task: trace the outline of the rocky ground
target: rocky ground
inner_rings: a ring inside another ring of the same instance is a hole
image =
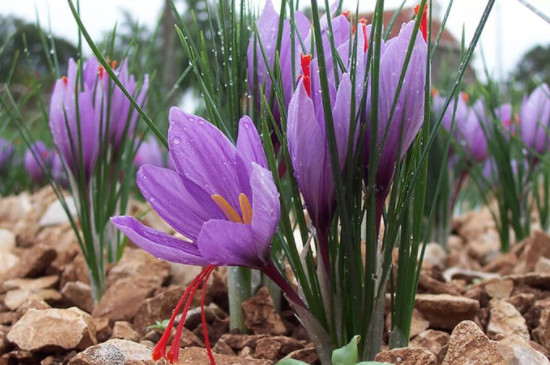
[[[153,364],[150,353],[163,331],[151,325],[168,318],[184,290],[200,269],[163,262],[134,247],[127,247],[120,262],[109,268],[106,293],[100,302],[94,305],[84,262],[71,229],[49,189],[44,189],[33,195],[26,194],[0,199],[0,364],[116,364]],[[488,211],[470,213],[456,220],[447,253],[437,244],[428,245],[417,295],[409,348],[386,350],[378,355],[377,360],[403,364],[550,364],[550,236],[537,230],[527,239],[514,245],[510,254],[499,254],[498,236]],[[272,364],[284,357],[296,358],[312,364],[317,362],[315,350],[290,310],[284,309],[278,315],[266,289],[261,289],[256,296],[243,304],[249,335],[229,334],[224,270],[217,270],[208,284],[206,310],[209,336],[218,364]],[[196,308],[188,314],[179,364],[209,364],[204,347],[200,310]],[[154,214],[149,213],[144,217],[148,225],[169,230]],[[146,207],[133,202],[132,210],[143,212]]]

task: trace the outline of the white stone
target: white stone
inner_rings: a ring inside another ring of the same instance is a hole
[[[58,199],[48,206],[46,211],[39,221],[39,226],[42,227],[64,223],[68,221],[68,218],[62,204]],[[72,197],[65,197],[65,201],[68,208],[72,216],[75,216],[77,213],[76,205]]]
[[[0,229],[0,252],[12,252],[15,247],[16,242],[16,238],[14,233],[8,230],[4,229]]]

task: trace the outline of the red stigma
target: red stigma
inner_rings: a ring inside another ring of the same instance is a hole
[[[461,94],[462,100],[466,103],[468,103],[469,99],[469,95],[467,93],[463,92]]]
[[[361,24],[362,29],[363,33],[364,43],[364,52],[366,53],[368,49],[368,40],[367,27],[367,23],[366,19],[360,19],[359,21]]]
[[[103,67],[103,66],[99,66],[98,69],[98,74],[101,80],[104,76],[105,70]]]
[[[111,68],[113,69],[116,68],[117,64],[117,61],[115,60],[113,60],[111,64]]]
[[[436,88],[432,88],[431,93],[433,97],[437,96],[439,93],[437,89]]]
[[[181,337],[184,326],[187,313],[191,305],[192,300],[201,283],[203,284],[201,302],[201,308],[203,325],[205,337],[205,342],[209,358],[212,365],[216,365],[209,343],[204,312],[204,300],[206,283],[211,273],[215,269],[215,265],[209,265],[196,277],[186,290],[175,308],[163,335],[153,350],[152,357],[155,361],[165,358],[171,363],[177,363],[179,355]],[[176,330],[176,334],[172,341],[170,348],[167,353],[168,343],[173,327],[175,319],[183,305],[183,310],[180,321]]]
[[[344,11],[340,14],[349,19],[350,11]]]
[[[303,55],[305,54],[300,54],[301,66],[303,74],[302,78],[304,86],[309,97],[311,97],[311,72],[310,68],[311,60],[312,57],[311,54]]]
[[[68,80],[66,76],[64,76],[63,75],[62,80],[65,85],[68,85]]]
[[[427,25],[427,16],[428,4],[425,4],[422,14],[422,17],[420,23],[420,30],[422,33],[424,40],[427,41],[427,30],[428,32]],[[414,11],[417,16],[420,10],[420,4],[414,8]]]

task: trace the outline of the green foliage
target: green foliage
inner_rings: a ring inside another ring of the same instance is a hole
[[[518,63],[515,70],[513,71],[511,79],[515,87],[520,86],[524,91],[529,93],[539,85],[542,83],[550,84],[550,64],[548,60],[550,59],[550,44],[548,45],[537,45],[525,54]]]

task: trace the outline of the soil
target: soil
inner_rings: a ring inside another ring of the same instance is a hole
[[[154,325],[170,317],[185,288],[200,272],[200,268],[167,263],[159,260],[130,244],[126,247],[121,262],[109,267],[106,292],[98,304],[93,302],[84,260],[70,226],[51,189],[45,188],[33,194],[25,193],[0,199],[0,364],[71,364],[154,364],[150,354],[164,331]],[[388,350],[386,345],[376,360],[399,364],[550,364],[550,235],[535,229],[530,237],[513,245],[510,253],[499,253],[499,239],[489,212],[481,209],[454,220],[447,252],[435,243],[427,245],[413,317],[410,347],[401,349]],[[273,364],[281,358],[295,358],[310,364],[318,363],[317,355],[304,330],[284,301],[281,310],[277,312],[266,288],[260,288],[255,296],[242,305],[249,334],[230,333],[225,269],[219,268],[211,276],[206,289],[206,316],[208,335],[218,364]],[[198,291],[186,320],[179,357],[179,364],[210,364],[205,348]],[[147,225],[170,232],[170,228],[142,203],[132,202],[131,212],[148,212],[143,219]],[[384,340],[387,344],[389,332],[387,327]],[[386,327],[392,322],[388,315]]]

